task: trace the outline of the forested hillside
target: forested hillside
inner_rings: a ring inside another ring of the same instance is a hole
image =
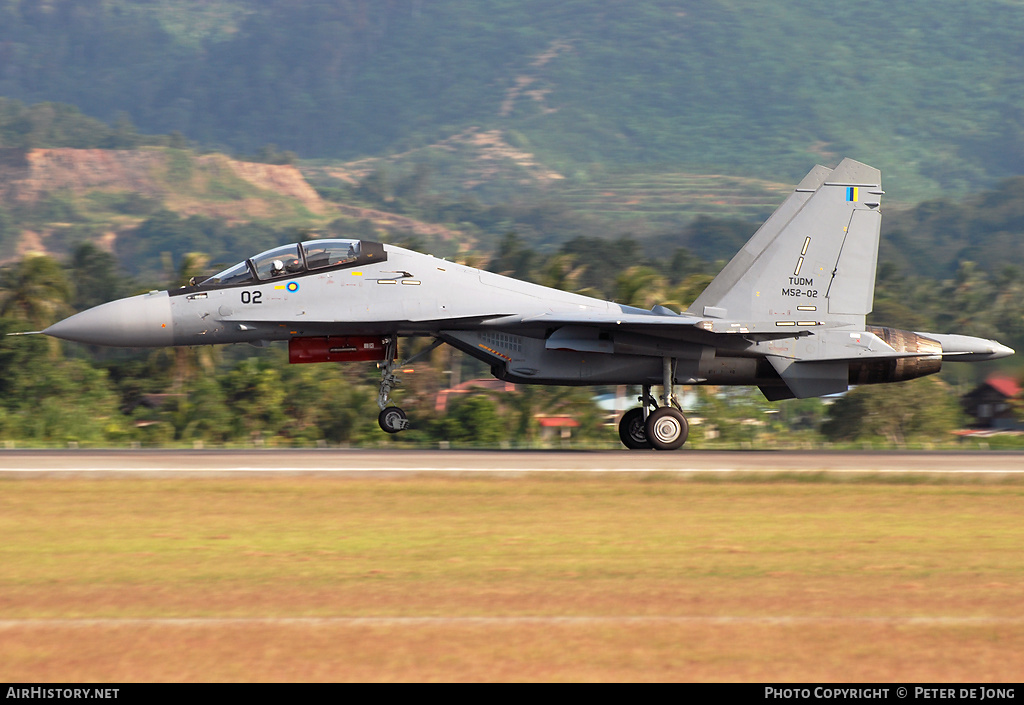
[[[883,169],[891,195],[906,203],[947,190],[972,191],[1020,172],[1024,155],[1024,7],[1004,0],[935,0],[765,3],[758,0],[563,0],[432,0],[385,2],[366,0],[3,0],[0,4],[0,94],[29,103],[52,100],[70,103],[109,123],[122,113],[146,132],[179,133],[191,140],[248,154],[271,142],[307,158],[350,158],[399,152],[449,139],[471,127],[497,131],[504,141],[570,179],[586,180],[595,167],[608,166],[747,174],[789,182],[816,163],[851,156]]]

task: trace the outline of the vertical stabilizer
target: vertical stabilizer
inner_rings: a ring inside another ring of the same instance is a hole
[[[816,166],[688,309],[697,316],[734,320],[769,321],[826,321],[863,328],[865,316],[872,308],[880,222],[880,170],[846,158],[833,170]]]

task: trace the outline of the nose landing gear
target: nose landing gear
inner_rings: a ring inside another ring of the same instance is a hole
[[[397,433],[410,427],[406,414],[400,407],[394,406],[382,409],[378,417],[378,422],[382,430],[389,433]]]
[[[409,424],[406,413],[400,408],[396,406],[388,407],[391,391],[400,383],[394,372],[396,366],[397,348],[397,337],[392,337],[387,340],[385,355],[386,362],[378,363],[382,375],[378,397],[378,405],[381,410],[378,417],[378,423],[381,429],[388,433],[394,434],[408,428]]]
[[[388,339],[385,351],[385,362],[377,364],[382,373],[378,397],[378,405],[381,410],[378,416],[378,424],[385,432],[393,434],[410,428],[410,423],[405,412],[397,406],[388,406],[391,392],[400,382],[394,370],[410,363],[434,350],[444,342],[436,338],[431,345],[402,363],[397,363],[397,335]]]

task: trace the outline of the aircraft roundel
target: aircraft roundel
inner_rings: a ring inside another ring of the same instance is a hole
[[[299,288],[299,284],[293,281],[287,283],[286,287],[289,292],[296,292]]]

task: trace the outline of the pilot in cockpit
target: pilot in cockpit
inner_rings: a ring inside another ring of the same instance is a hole
[[[271,277],[276,277],[281,276],[287,273],[296,273],[301,272],[303,268],[301,260],[296,258],[289,261],[287,265],[281,260],[277,259],[273,260],[270,273]]]

